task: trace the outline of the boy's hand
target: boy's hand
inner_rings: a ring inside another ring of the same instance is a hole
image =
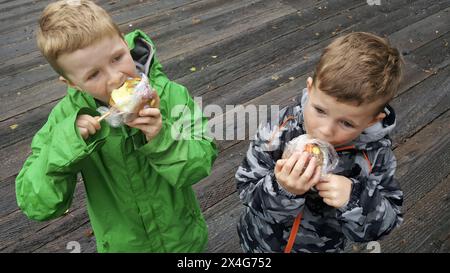
[[[138,114],[139,116],[135,119],[127,123],[128,126],[136,128],[141,130],[145,134],[147,141],[149,141],[157,136],[160,131],[162,127],[162,117],[159,109],[160,101],[159,97],[155,90],[155,95],[154,100],[155,100],[152,104],[153,107],[143,108],[145,109],[140,110]]]
[[[337,208],[340,208],[347,204],[350,198],[351,191],[352,185],[352,181],[346,177],[340,175],[330,174],[323,178],[322,178],[320,182],[316,185],[316,189],[319,191],[319,195],[322,197],[324,202],[330,206]]]
[[[93,117],[89,115],[84,114],[77,117],[76,122],[75,122],[78,129],[82,138],[85,140],[90,136],[88,135],[94,135],[101,127],[99,122],[98,121],[98,117]]]
[[[292,193],[297,195],[301,195],[308,191],[315,185],[319,182],[321,171],[321,167],[317,165],[315,157],[309,160],[310,156],[306,151],[302,153],[295,153],[287,159],[282,159],[277,161],[275,168],[275,175],[278,182],[283,188]]]

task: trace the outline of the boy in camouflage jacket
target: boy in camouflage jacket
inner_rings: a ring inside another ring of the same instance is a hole
[[[401,78],[402,62],[399,52],[384,39],[370,33],[356,32],[337,38],[324,51],[315,70],[313,78],[307,78],[307,86],[294,105],[283,109],[278,120],[259,129],[235,175],[239,196],[245,207],[238,223],[238,231],[242,249],[247,252],[338,252],[343,250],[347,239],[357,242],[365,242],[377,240],[388,234],[403,221],[402,211],[403,194],[394,176],[396,160],[392,150],[389,134],[395,126],[395,113],[388,103],[397,92]],[[295,153],[287,159],[280,159],[286,144],[295,137],[307,133],[312,137],[326,141],[335,146],[340,161],[332,174],[321,176],[321,166],[305,152]]]

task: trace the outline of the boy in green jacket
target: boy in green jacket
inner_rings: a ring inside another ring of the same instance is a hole
[[[191,185],[210,174],[211,167],[217,155],[216,147],[213,141],[205,135],[207,121],[184,87],[168,79],[156,57],[154,44],[143,32],[136,30],[123,37],[119,30],[105,10],[90,1],[59,1],[48,5],[40,18],[37,39],[39,48],[50,64],[68,86],[67,94],[53,109],[46,124],[41,128],[32,141],[32,153],[25,163],[16,180],[16,195],[19,206],[29,218],[41,221],[55,218],[64,214],[70,207],[76,184],[77,172],[82,174],[87,195],[87,206],[91,223],[96,239],[98,252],[199,252],[205,249],[208,234],[207,227]],[[137,118],[118,128],[111,127],[104,121],[99,122],[97,108],[108,104],[112,90],[118,88],[130,77],[134,77],[145,72],[157,94],[154,107],[141,109]]]

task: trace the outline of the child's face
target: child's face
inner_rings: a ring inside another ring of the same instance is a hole
[[[313,86],[311,77],[307,80],[308,92],[308,100],[304,108],[304,124],[307,133],[313,137],[326,141],[335,146],[340,146],[349,143],[360,135],[363,130],[371,126],[385,117],[385,113],[380,113],[375,116],[373,115],[377,110],[380,105],[378,101],[357,106],[352,104],[338,102],[335,98],[328,95]]]
[[[95,43],[82,49],[79,49],[71,53],[62,54],[57,60],[58,64],[66,74],[66,78],[61,78],[61,80],[72,86],[84,91],[90,94],[94,97],[108,104],[112,90],[121,86],[128,77],[133,77],[137,76],[136,68],[126,43],[121,37],[115,35],[112,37],[106,37]]]

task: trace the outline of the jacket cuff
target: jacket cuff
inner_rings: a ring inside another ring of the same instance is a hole
[[[273,172],[270,173],[272,184],[273,190],[276,194],[287,197],[287,198],[292,199],[299,197],[301,196],[297,195],[296,195],[288,191],[281,186],[278,182]]]
[[[84,158],[91,153],[100,145],[104,143],[104,140],[109,133],[109,127],[106,123],[102,124],[102,128],[93,135],[89,136],[86,140],[82,138],[76,125],[76,120],[79,115],[84,114],[95,116],[99,114],[95,111],[88,108],[82,108],[82,109],[56,124],[55,129],[54,127],[51,143],[51,148],[48,156],[49,160],[48,164],[51,166],[60,166],[57,168],[64,168],[72,165]]]
[[[359,206],[359,202],[361,195],[362,190],[361,183],[357,180],[353,178],[350,178],[352,185],[349,201],[348,200],[347,204],[340,208],[337,209],[342,212],[343,212],[351,210]]]
[[[98,147],[98,145],[102,144],[107,136],[108,136],[110,132],[110,128],[108,123],[105,120],[101,121],[101,128],[93,135],[89,135],[89,137],[85,140],[82,138],[77,126],[76,125],[76,118],[80,115],[86,114],[92,116],[100,116],[100,113],[92,109],[88,108],[81,108],[75,116],[75,118],[72,123],[76,131],[76,134],[77,138],[86,144],[85,149],[86,153],[90,153]]]
[[[152,139],[146,144],[139,148],[138,151],[148,156],[151,156],[152,154],[164,152],[165,151],[170,147],[174,140],[171,135],[171,128],[170,124],[166,121],[163,120],[163,125],[159,133]]]

